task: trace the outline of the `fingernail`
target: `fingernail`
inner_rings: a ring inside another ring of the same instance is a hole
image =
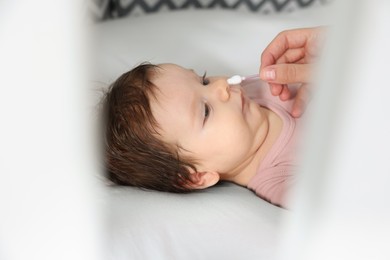
[[[294,118],[298,118],[301,117],[301,116],[303,113],[304,112],[302,107],[297,107],[293,108],[293,109],[292,113],[291,113]]]
[[[265,70],[264,74],[263,74],[265,78],[265,80],[275,80],[276,76],[275,70],[273,69],[268,69],[270,70]]]

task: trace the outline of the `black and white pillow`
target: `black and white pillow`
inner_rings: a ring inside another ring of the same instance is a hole
[[[333,0],[90,0],[90,9],[93,16],[96,20],[102,20],[122,17],[130,15],[134,16],[158,12],[179,10],[192,9],[224,9],[257,12],[264,15],[283,12],[292,12],[299,9],[317,6],[326,5]]]

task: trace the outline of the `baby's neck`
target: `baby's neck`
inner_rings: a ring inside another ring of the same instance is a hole
[[[274,144],[277,140],[283,128],[283,122],[281,118],[274,112],[264,107],[260,107],[264,112],[267,117],[269,125],[269,130],[265,140],[259,147],[257,151],[248,159],[248,161],[242,169],[240,169],[240,173],[235,175],[231,181],[238,184],[242,186],[246,186],[249,182],[257,173],[259,167],[268,154]]]

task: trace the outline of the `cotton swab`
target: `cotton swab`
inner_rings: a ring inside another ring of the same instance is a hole
[[[259,75],[257,74],[254,75],[246,76],[235,75],[231,77],[228,80],[227,78],[227,83],[230,85],[236,85],[241,83],[242,81],[247,80],[259,78]]]

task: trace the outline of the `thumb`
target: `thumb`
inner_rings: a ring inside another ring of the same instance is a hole
[[[261,79],[271,83],[287,84],[294,83],[307,83],[311,80],[311,75],[312,65],[306,64],[277,64],[273,65],[263,68],[260,72],[260,77]]]

